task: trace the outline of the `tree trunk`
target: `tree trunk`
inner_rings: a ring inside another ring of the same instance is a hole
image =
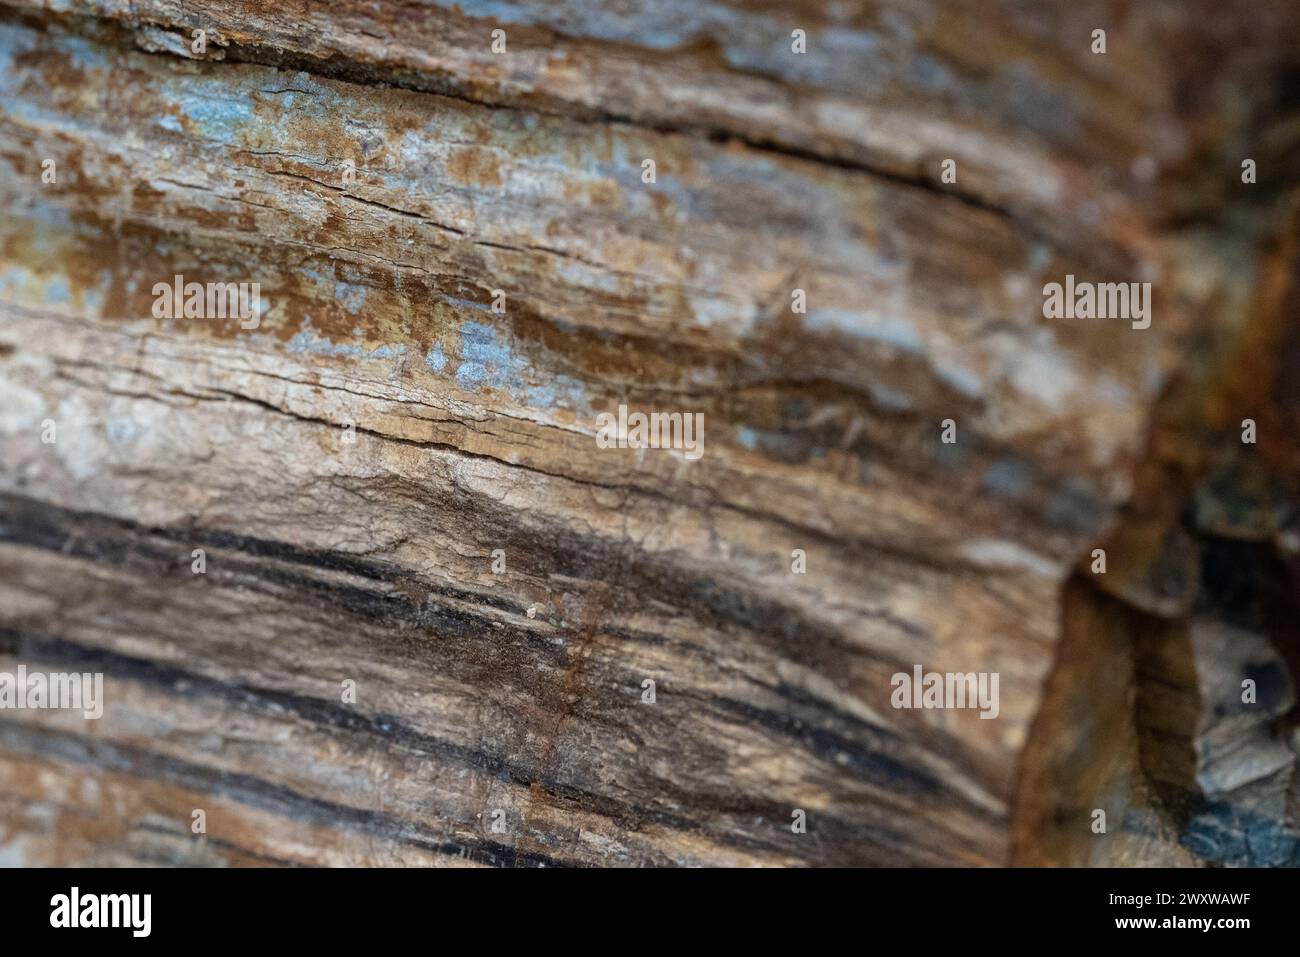
[[[448,3],[89,0],[0,3],[0,671],[103,673],[103,717],[63,708],[0,710],[0,860],[29,864],[961,865],[1300,863],[1295,681],[1300,671],[1300,353],[1297,188],[1300,13],[1292,2],[1070,3],[1051,10],[969,0],[931,12],[912,4],[519,2],[491,6],[501,20]],[[1151,284],[1146,316],[1049,317],[1047,286],[1076,282]],[[900,689],[917,672],[997,676],[996,699],[965,707],[898,707]],[[671,448],[605,447],[618,412],[702,414],[703,431]],[[257,284],[256,312],[207,294],[214,283]]]

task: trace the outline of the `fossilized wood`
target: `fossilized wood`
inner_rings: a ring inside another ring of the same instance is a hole
[[[1296,382],[1297,295],[1300,291],[1297,205],[1292,199],[1275,241],[1262,243],[1253,298],[1207,336],[1204,350],[1188,356],[1180,383],[1161,401],[1133,495],[1103,545],[1116,559],[1105,576],[1077,574],[1064,593],[1059,654],[1023,761],[1017,796],[1014,860],[1027,864],[1131,864],[1300,865],[1296,764],[1296,682],[1300,674],[1295,532],[1300,452]],[[1077,824],[1096,808],[1106,809],[1111,825],[1103,841]],[[1264,436],[1256,446],[1242,443],[1241,423],[1257,417]]]
[[[1270,722],[1289,714],[1291,674],[1253,637],[1237,649],[1211,613],[1152,590],[1150,567],[1192,560],[1162,547],[1216,458],[1195,428],[1293,406],[1285,348],[1254,357],[1236,392],[1214,377],[1295,317],[1275,294],[1297,261],[1283,234],[1296,115],[1283,109],[1298,19],[1287,4],[1145,6],[1116,21],[1102,4],[1031,14],[1011,4],[865,5],[834,23],[819,4],[752,10],[717,2],[675,11],[521,3],[501,22],[448,4],[0,3],[0,652],[4,661],[105,672],[110,696],[103,721],[54,712],[0,714],[0,850],[22,863],[956,864],[1219,861],[1186,833],[1243,775],[1204,757],[1171,769],[1152,733],[1173,713],[1177,756],[1240,737],[1268,770],[1249,807],[1285,833],[1293,748]],[[1040,288],[1066,275],[1155,283],[1152,328],[1043,320]],[[597,449],[595,414],[619,405],[704,412],[705,456]],[[260,325],[152,318],[153,284],[173,277],[258,282],[271,306]],[[891,709],[889,677],[919,663],[932,670],[1000,673],[1001,715]],[[1190,693],[1262,662],[1280,675],[1269,713],[1228,726],[1139,690],[1181,676]],[[1148,821],[1092,841],[1086,813],[1104,798]],[[1159,508],[1159,444],[1161,434],[1186,452],[1176,494]],[[1079,559],[1103,541],[1115,558],[1114,579],[1082,580]],[[1285,500],[1291,459],[1280,453],[1257,469]],[[1154,615],[1170,644],[1108,627]],[[1242,143],[1260,161],[1260,184],[1239,185]],[[1114,728],[1104,741],[1079,743],[1089,715]],[[812,37],[805,60],[785,54],[793,26]],[[1112,52],[1094,58],[1087,36],[1107,25]],[[198,27],[212,34],[201,59],[184,42]],[[506,57],[488,52],[492,28],[510,34]],[[207,837],[188,833],[193,808],[208,811]],[[808,315],[790,313],[791,289],[807,290]],[[207,550],[207,575],[190,574],[191,549]],[[808,574],[790,574],[791,550],[807,550]],[[938,423],[952,418],[961,440],[942,446]],[[939,161],[952,156],[960,181],[940,183]],[[790,833],[793,808],[807,810],[808,834]],[[342,680],[357,681],[357,704],[340,703]],[[43,159],[57,161],[58,183],[41,184]]]

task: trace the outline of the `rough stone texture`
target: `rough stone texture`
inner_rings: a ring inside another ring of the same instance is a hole
[[[1297,377],[1295,207],[1300,16],[1291,3],[1036,4],[442,3],[144,2],[0,3],[0,663],[106,674],[108,706],[98,723],[67,712],[0,712],[0,860],[31,864],[742,864],[1296,863],[1295,666]],[[1069,272],[1084,280],[1153,282],[1153,325],[1043,319],[1041,289]],[[595,415],[618,406],[705,413],[705,454],[597,448]],[[1000,674],[1000,714],[890,708],[890,676],[913,668]],[[266,309],[255,331],[230,320],[153,318],[153,284],[258,281]],[[1264,675],[1257,710],[1234,706],[1239,673]],[[1244,416],[1260,421],[1258,448],[1235,440]],[[1089,573],[1092,548],[1108,549],[1108,575]],[[1110,808],[1109,835],[1090,832],[1095,807]],[[192,809],[207,810],[207,837],[189,834]],[[808,31],[809,53],[789,53],[793,28]],[[1240,183],[1244,156],[1258,161],[1259,183]],[[792,549],[807,551],[807,575],[790,574]],[[1105,56],[1089,51],[1096,27],[1109,32]],[[807,811],[808,833],[791,833],[792,809]],[[206,550],[207,574],[191,574],[192,549]],[[490,53],[495,28],[507,30],[507,54]]]

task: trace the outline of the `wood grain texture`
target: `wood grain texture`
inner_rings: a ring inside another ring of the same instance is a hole
[[[1245,803],[1274,829],[1268,864],[1293,854],[1292,674],[1262,621],[1230,622],[1157,574],[1203,553],[1170,542],[1188,500],[1222,501],[1230,425],[1249,413],[1270,424],[1264,452],[1227,485],[1260,489],[1254,537],[1285,570],[1285,504],[1295,499],[1294,285],[1295,80],[1300,18],[1287,3],[1029,7],[1015,3],[895,4],[348,3],[147,2],[0,3],[0,662],[106,674],[105,718],[57,712],[0,712],[0,860],[27,864],[952,865],[1221,862],[1197,837],[1240,779],[1210,745],[1241,738],[1270,783]],[[1044,320],[1041,289],[1065,276],[1154,283],[1153,326]],[[890,677],[919,663],[931,670],[1000,674],[1000,716],[891,708]],[[619,406],[704,413],[705,455],[598,448],[595,416]],[[256,330],[230,320],[153,318],[154,283],[258,281],[266,309]],[[1164,706],[1145,686],[1220,687],[1253,661],[1278,672],[1269,713],[1225,725],[1200,704]],[[1102,799],[1134,811],[1112,840],[1092,840],[1087,814]],[[1113,557],[1110,578],[1093,582],[1080,563],[1101,542]],[[1243,155],[1259,160],[1259,184],[1239,184]],[[1104,740],[1084,741],[1092,717],[1114,725]],[[1087,47],[1097,25],[1109,29],[1104,58]],[[808,30],[809,53],[789,53],[794,27]],[[207,836],[190,834],[192,809],[207,810]],[[1209,517],[1187,539],[1225,537]],[[508,53],[490,53],[495,28],[508,31]],[[207,574],[191,574],[192,549],[206,550]],[[807,811],[808,833],[791,833],[793,809]],[[939,178],[946,157],[958,160],[957,184]],[[791,574],[793,549],[807,552],[807,574]]]

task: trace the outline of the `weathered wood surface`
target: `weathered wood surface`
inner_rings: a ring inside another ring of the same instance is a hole
[[[1247,455],[1261,518],[1247,535],[1204,517],[1195,535],[1249,539],[1295,573],[1284,503],[1295,502],[1294,222],[1297,14],[1289,4],[1143,4],[1116,18],[1105,3],[1028,11],[1015,4],[747,5],[502,4],[6,3],[0,19],[0,650],[6,663],[106,674],[107,712],[97,723],[66,712],[0,712],[0,857],[25,864],[904,864],[1296,862],[1292,670],[1260,621],[1229,621],[1152,572],[1213,551],[1171,536],[1233,455]],[[1044,320],[1041,288],[1065,276],[1154,283],[1153,326]],[[153,284],[178,274],[197,281],[258,281],[269,307],[256,331],[227,320],[152,318]],[[595,414],[619,406],[704,412],[705,455],[597,448]],[[891,708],[890,676],[913,668],[1000,674],[1000,716]],[[1276,695],[1237,724],[1209,720],[1242,666],[1276,671]],[[1222,855],[1203,846],[1216,807],[1250,807],[1269,839]],[[1268,786],[1247,791],[1211,747],[1217,734],[1259,765]],[[1260,452],[1217,451],[1245,415],[1267,424]],[[1113,572],[1096,581],[1079,561],[1104,542]],[[1109,836],[1089,832],[1095,807],[1112,809]],[[1242,157],[1259,161],[1259,183],[1240,183]],[[808,30],[809,53],[790,54],[792,28]],[[1108,29],[1108,54],[1088,50],[1095,27]],[[207,810],[207,836],[189,833],[194,808]],[[808,315],[790,312],[792,289],[807,291]],[[957,159],[958,183],[940,181],[942,159]],[[207,574],[191,574],[192,549],[207,550]],[[808,573],[791,574],[791,550],[807,551]],[[1191,704],[1159,703],[1182,680]],[[210,31],[202,57],[187,48],[198,28]],[[942,420],[957,423],[958,443],[940,443]]]

